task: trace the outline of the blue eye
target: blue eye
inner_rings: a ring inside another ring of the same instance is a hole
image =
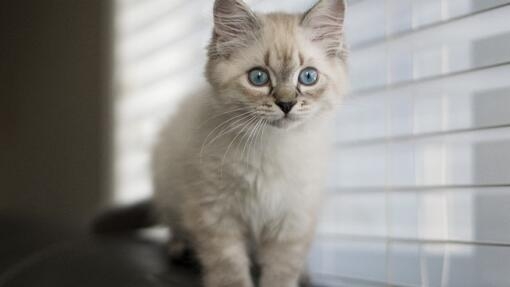
[[[264,69],[260,68],[254,68],[248,72],[248,77],[251,84],[255,86],[263,86],[269,83],[269,76],[267,72]]]
[[[299,82],[304,85],[310,86],[316,84],[318,80],[319,76],[319,75],[318,71],[315,68],[309,67],[302,70],[299,75]]]

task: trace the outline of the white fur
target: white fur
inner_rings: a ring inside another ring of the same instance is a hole
[[[238,132],[230,132],[220,137],[209,147],[203,151],[202,146],[206,137],[212,129],[228,119],[228,115],[216,117],[219,113],[210,108],[212,99],[206,94],[199,94],[188,98],[183,104],[178,112],[164,129],[154,153],[154,181],[156,185],[155,203],[159,206],[163,214],[168,213],[180,215],[185,214],[186,200],[196,201],[209,200],[198,194],[209,185],[216,186],[219,190],[211,196],[221,196],[225,201],[238,200],[234,203],[224,202],[225,205],[233,205],[240,216],[244,218],[255,236],[260,235],[260,228],[272,220],[277,221],[284,217],[289,210],[294,210],[298,213],[308,210],[317,204],[326,170],[326,165],[330,149],[330,136],[333,131],[327,123],[328,115],[322,115],[291,131],[265,125],[263,133],[259,131],[256,140],[253,135],[247,149],[244,144],[248,136],[247,129],[242,144]],[[169,226],[179,225],[183,223],[183,218],[174,218]],[[237,135],[237,140],[225,156],[226,149]]]

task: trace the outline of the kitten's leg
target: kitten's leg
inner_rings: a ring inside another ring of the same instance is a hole
[[[265,242],[263,245],[259,246],[259,260],[262,268],[261,287],[297,287],[304,269],[305,261],[308,248],[308,239],[288,239],[286,240],[276,240]]]
[[[225,233],[217,230],[209,230],[205,232],[202,230],[196,237],[196,242],[195,249],[200,260],[203,270],[205,285],[207,287],[251,287],[253,286],[250,274],[250,262],[247,253],[244,241],[241,235],[236,232],[231,230]]]

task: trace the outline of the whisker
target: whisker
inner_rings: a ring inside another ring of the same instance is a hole
[[[259,147],[261,148],[260,152],[261,156],[261,161],[264,154],[263,150],[264,146],[262,141],[264,140],[264,136],[266,129],[267,126],[269,122],[268,120],[264,119],[263,125],[261,131],[259,138]]]
[[[222,136],[227,134],[231,132],[237,128],[239,126],[232,126],[248,118],[249,118],[254,115],[253,114],[252,112],[248,112],[242,115],[244,115],[244,116],[232,122],[228,123],[222,127],[216,136],[210,141],[206,144],[206,146],[211,144],[213,143]],[[228,125],[231,125],[229,128]]]
[[[246,158],[248,162],[250,157],[250,151],[252,146],[254,135],[255,137],[258,131],[258,126],[259,128],[261,121],[262,123],[262,119],[258,119],[248,138],[243,149],[243,156],[247,145],[246,144],[248,144],[248,153],[246,154]]]
[[[244,144],[243,151],[242,149],[241,156],[245,156],[245,152],[248,144],[249,143],[252,136],[253,136],[253,132],[256,130],[258,123],[258,121],[256,125],[255,123],[255,126],[251,131]],[[241,142],[244,138],[244,135],[241,139]],[[248,160],[248,157],[245,158]],[[260,119],[259,120],[260,122]]]
[[[263,124],[265,120],[263,119],[261,119],[257,124],[255,135],[251,142],[250,148],[249,148],[247,156],[250,157],[252,153],[261,130],[263,126]]]
[[[228,146],[222,158],[220,165],[221,166],[220,171],[220,178],[223,178],[223,168],[226,157],[230,149],[237,139],[249,125],[252,122],[258,118],[252,114],[252,117],[247,120],[242,128],[232,140]]]
[[[247,115],[250,115],[251,111],[250,111],[237,115],[226,120],[221,123],[212,130],[205,138],[201,147],[200,153],[200,161],[201,161],[204,150],[206,146],[210,144],[218,138],[216,137],[212,140],[208,142],[209,138],[214,134],[214,132],[220,129],[226,125],[235,121],[234,124],[237,123],[236,119],[241,118],[242,118]]]
[[[198,127],[202,127],[203,125],[207,123],[211,120],[227,114],[235,113],[236,112],[245,110],[249,110],[250,108],[245,107],[242,107],[231,110],[222,112],[213,116],[208,118],[201,123],[200,123]]]

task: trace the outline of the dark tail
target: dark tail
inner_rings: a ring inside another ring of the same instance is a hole
[[[95,234],[120,233],[133,232],[140,228],[149,227],[157,224],[157,220],[151,203],[149,200],[141,202],[135,204],[110,210],[98,216],[94,221],[92,225],[92,229]]]

